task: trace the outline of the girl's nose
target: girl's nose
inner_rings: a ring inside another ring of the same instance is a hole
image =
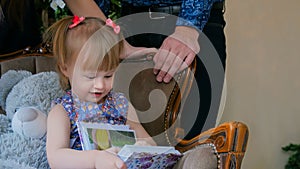
[[[103,89],[105,86],[104,79],[101,77],[97,77],[99,78],[95,78],[94,85],[95,88],[98,89]]]

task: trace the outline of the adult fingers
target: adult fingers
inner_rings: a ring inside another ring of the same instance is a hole
[[[169,51],[163,48],[160,48],[159,50],[154,56],[153,60],[155,64],[154,67],[153,72],[154,70],[154,74],[158,74],[160,71],[168,55]]]
[[[166,75],[165,76],[164,78],[163,76],[163,80],[165,83],[169,83],[170,81],[178,71],[183,63],[185,62],[183,61],[185,60],[181,59],[185,57],[185,53],[180,53],[176,56],[175,57],[174,62],[173,62],[168,71]]]
[[[179,72],[187,68],[194,60],[196,55],[194,55],[196,54],[192,52],[188,54],[184,61],[183,63],[182,61],[182,64],[178,71]]]
[[[175,67],[172,69],[176,69],[175,71],[175,73],[177,69],[179,69],[180,65],[180,63],[176,62],[174,65],[175,60],[178,58],[175,53],[169,52],[166,57],[164,62],[163,63],[161,68],[160,69],[159,73],[157,75],[156,79],[158,82],[162,82],[165,78],[168,73],[169,75],[169,72],[170,68]],[[171,77],[167,78],[165,82],[168,83],[172,77],[175,74],[173,73],[172,75],[171,73]],[[167,80],[168,78],[169,80]]]

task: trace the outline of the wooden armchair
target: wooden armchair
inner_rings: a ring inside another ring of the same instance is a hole
[[[183,130],[178,122],[185,112],[180,112],[180,108],[182,101],[190,91],[190,87],[193,80],[193,74],[195,70],[195,62],[186,70],[177,75],[170,83],[166,84],[157,82],[152,72],[153,64],[151,56],[145,56],[139,58],[123,60],[120,65],[116,74],[114,90],[123,92],[131,102],[136,109],[141,122],[150,135],[152,136],[159,145],[171,145],[176,147],[180,152],[185,152],[203,144],[211,143],[215,146],[218,153],[219,164],[218,168],[225,169],[240,168],[247,146],[249,132],[247,126],[241,122],[232,121],[224,123],[216,127],[203,132],[190,140],[186,140],[182,138]],[[4,55],[0,55],[0,65],[1,75],[11,69],[18,70],[27,70],[36,73],[44,71],[54,71],[55,62],[51,54],[42,48],[36,49],[27,49]]]

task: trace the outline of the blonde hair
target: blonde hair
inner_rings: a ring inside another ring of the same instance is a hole
[[[86,70],[91,70],[96,71],[98,70],[107,71],[116,69],[119,64],[120,59],[118,58],[123,50],[123,37],[120,33],[116,34],[111,27],[105,25],[105,22],[98,18],[91,17],[87,17],[75,27],[69,28],[72,23],[73,17],[67,16],[53,24],[49,29],[47,29],[44,35],[44,43],[49,43],[53,45],[53,53],[56,58],[57,65],[57,70],[60,76],[60,80],[61,86],[65,89],[70,88],[69,79],[62,74],[61,68],[73,62],[75,59],[81,69]]]

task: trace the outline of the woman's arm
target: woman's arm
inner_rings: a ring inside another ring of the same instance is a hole
[[[88,16],[99,17],[105,21],[106,19],[106,17],[102,11],[94,1],[95,0],[64,0],[67,5],[74,15],[83,16],[87,17]]]
[[[103,20],[105,21],[107,19],[106,17],[100,8],[94,1],[95,0],[64,0],[68,7],[74,15],[83,16],[88,16],[99,17]],[[156,53],[157,51],[157,49],[153,48],[135,47],[131,46],[125,39],[124,43],[125,49],[121,55],[120,56],[121,59],[123,59],[127,57],[133,57],[131,58],[142,56],[151,53]]]
[[[146,142],[147,145],[155,146],[156,144],[154,140],[152,138],[143,127],[140,123],[135,110],[131,103],[129,101],[129,105],[128,114],[127,123],[130,127],[131,129],[135,130],[137,138],[137,142]]]
[[[47,139],[46,148],[48,161],[51,168],[73,168],[71,169],[80,168],[101,168],[106,169],[119,167],[117,168],[126,168],[126,167],[122,160],[117,157],[114,153],[106,151],[91,150],[87,151],[82,151],[74,150],[70,148],[70,122],[67,114],[64,109],[61,105],[56,105],[50,112],[48,116],[47,125]]]

